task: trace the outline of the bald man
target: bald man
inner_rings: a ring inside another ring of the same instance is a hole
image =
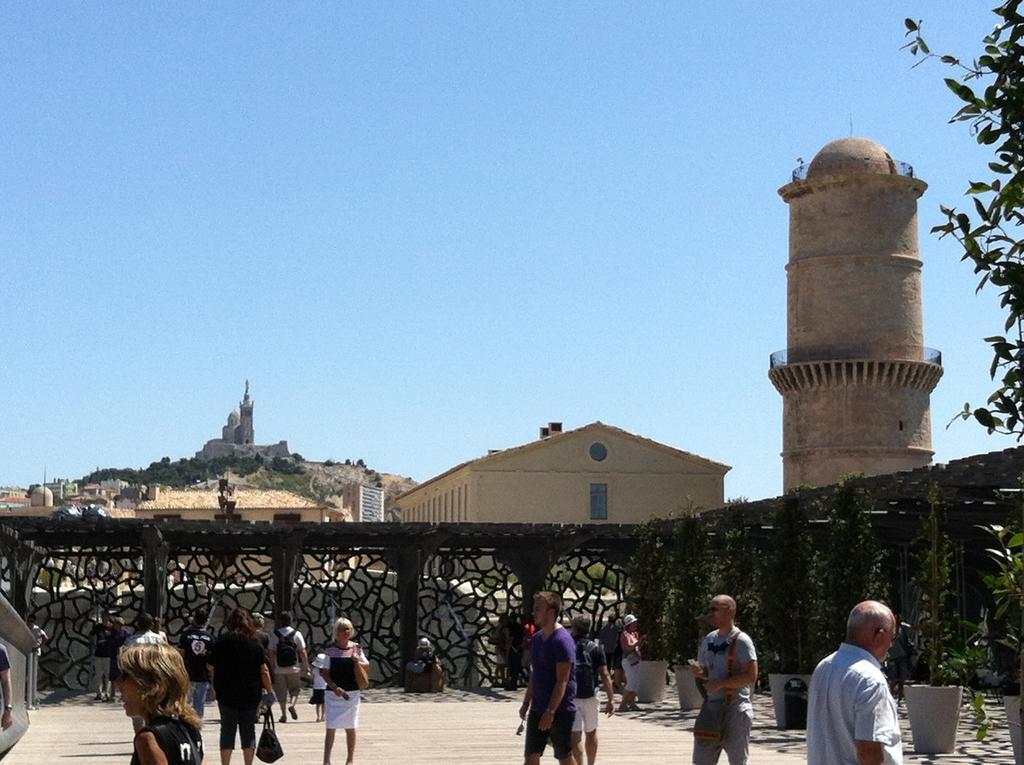
[[[822,660],[814,671],[810,685],[807,736],[808,763],[815,765],[898,765],[902,763],[902,745],[896,705],[881,667],[895,636],[897,626],[891,609],[876,601],[864,601],[853,608],[848,618],[846,640],[836,652]]]
[[[747,765],[749,758],[749,742],[752,719],[751,688],[757,680],[758,666],[755,648],[751,638],[736,626],[737,605],[732,596],[721,594],[714,597],[709,605],[707,620],[715,629],[706,636],[698,649],[697,664],[690,667],[694,677],[705,681],[708,702],[724,702],[727,706],[724,730],[720,739],[713,741],[695,737],[692,765],[717,765],[722,751],[726,753],[730,765]]]

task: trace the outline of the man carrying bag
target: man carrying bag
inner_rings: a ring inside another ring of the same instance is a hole
[[[701,644],[696,662],[690,665],[695,678],[705,681],[707,695],[694,726],[693,765],[716,765],[723,750],[727,753],[729,765],[748,765],[750,732],[752,720],[751,689],[757,678],[758,668],[755,648],[752,640],[735,625],[736,601],[728,595],[716,595],[709,606],[708,621],[716,629],[707,635]]]

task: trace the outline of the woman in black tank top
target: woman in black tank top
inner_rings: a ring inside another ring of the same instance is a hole
[[[189,701],[189,681],[182,657],[177,650],[166,644],[133,644],[124,648],[119,656],[122,675],[117,682],[123,696],[125,712],[129,716],[141,716],[146,724],[136,735],[131,765],[205,765],[202,738],[199,731],[202,723]]]

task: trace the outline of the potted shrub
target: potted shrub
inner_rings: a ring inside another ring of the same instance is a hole
[[[727,514],[724,519],[709,530],[709,560],[727,561],[728,565],[708,565],[713,583],[709,595],[728,594],[737,601],[737,625],[758,642],[764,633],[761,614],[760,587],[763,565],[763,551],[756,545],[742,511],[736,510]],[[709,628],[702,625],[698,630],[705,633]]]
[[[993,526],[988,528],[994,539],[994,545],[988,552],[996,567],[995,573],[983,575],[982,580],[993,596],[996,607],[993,617],[1003,623],[1005,632],[999,642],[1014,652],[1017,666],[1017,682],[1009,684],[1017,693],[1004,693],[1003,699],[1015,761],[1019,765],[1024,764],[1024,748],[1021,735],[1023,719],[1020,701],[1020,678],[1024,676],[1021,671],[1024,667],[1024,655],[1021,650],[1021,636],[1024,631],[1024,535],[1012,528]],[[1024,494],[1019,494],[1021,505],[1024,510]]]
[[[702,705],[703,697],[686,661],[696,657],[699,643],[705,631],[702,627],[701,619],[713,594],[710,590],[712,581],[707,532],[705,525],[698,516],[690,515],[674,522],[670,538],[669,561],[669,587],[666,618],[666,639],[668,656],[674,664],[680,710],[696,709]]]
[[[922,640],[923,655],[927,660],[929,681],[927,685],[908,685],[905,691],[914,752],[929,754],[946,753],[954,751],[962,701],[962,689],[948,661],[947,646],[955,619],[949,608],[952,548],[949,538],[941,530],[941,504],[938,489],[932,486],[928,498],[930,510],[923,520],[920,534],[916,542],[918,571],[913,581],[921,592],[919,632]]]
[[[818,611],[817,652],[820,657],[830,654],[845,640],[847,619],[851,609],[855,604],[868,599],[888,602],[888,588],[883,566],[885,554],[875,535],[871,521],[872,499],[865,490],[856,486],[856,475],[849,475],[842,479],[826,502],[827,535],[819,547],[819,569],[823,600]]]
[[[818,659],[814,626],[821,599],[815,552],[807,514],[796,494],[790,494],[781,499],[774,515],[772,533],[765,551],[765,565],[760,596],[763,610],[763,626],[769,650],[761,652],[775,672],[768,672],[776,723],[779,729],[786,727],[784,699],[786,683],[796,678],[809,686],[811,673]]]
[[[751,527],[740,510],[730,512],[719,524],[709,529],[710,559],[728,561],[729,565],[710,566],[713,583],[711,595],[722,593],[731,595],[737,602],[738,613],[737,622],[745,632],[753,636],[762,635],[762,608],[759,582],[762,576],[764,551],[759,548],[751,534]]]
[[[667,521],[663,519],[651,519],[638,528],[637,543],[628,567],[630,590],[629,602],[638,620],[638,630],[643,639],[637,691],[637,699],[642,702],[660,702],[665,694],[668,652],[665,640],[665,617],[668,594],[669,564],[669,553],[667,541]]]

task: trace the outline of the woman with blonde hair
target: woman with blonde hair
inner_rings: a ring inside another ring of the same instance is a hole
[[[354,629],[350,620],[340,617],[335,623],[334,641],[324,649],[328,665],[319,671],[328,685],[325,694],[325,717],[326,727],[323,759],[324,765],[329,765],[336,729],[345,729],[347,750],[346,765],[353,765],[360,696],[357,673],[368,675],[369,663],[360,645],[351,641],[354,636]]]
[[[122,675],[116,681],[121,693],[126,714],[131,717],[142,717],[144,725],[135,736],[131,765],[204,765],[205,761],[200,729],[203,724],[190,704],[190,683],[180,652],[163,642],[163,644],[135,644],[124,647],[118,656]]]

